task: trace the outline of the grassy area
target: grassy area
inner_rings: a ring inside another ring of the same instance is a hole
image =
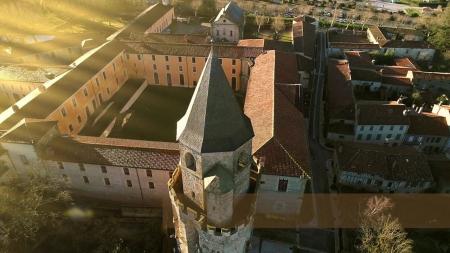
[[[195,89],[190,88],[168,87],[163,86],[149,86],[142,94],[130,110],[132,115],[123,129],[111,133],[110,137],[146,140],[172,142],[176,140],[176,122],[182,117],[186,111],[190,100]]]

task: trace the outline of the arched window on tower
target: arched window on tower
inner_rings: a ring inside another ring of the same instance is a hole
[[[196,162],[194,156],[190,153],[189,152],[185,154],[185,163],[186,167],[194,171],[196,171]]]

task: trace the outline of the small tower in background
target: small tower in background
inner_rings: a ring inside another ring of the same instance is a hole
[[[221,253],[246,252],[252,232],[258,174],[252,161],[251,152],[251,143],[254,135],[250,120],[244,114],[235,98],[232,90],[228,83],[219,60],[214,54],[212,50],[208,58],[186,113],[178,123],[177,138],[180,144],[180,162],[169,182],[169,193],[172,203],[176,236],[181,252],[186,253],[202,252]]]

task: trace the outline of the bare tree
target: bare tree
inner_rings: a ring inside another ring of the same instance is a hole
[[[255,18],[255,23],[256,23],[258,27],[257,31],[259,35],[260,31],[261,26],[268,22],[268,17],[266,17],[266,16],[262,14],[256,13]]]
[[[202,0],[194,0],[191,2],[191,6],[194,11],[194,14],[196,18],[197,16],[198,11],[202,4]]]
[[[285,27],[285,25],[284,18],[280,16],[276,16],[275,18],[274,16],[272,23],[272,27],[277,35],[280,33],[278,32],[284,31]]]
[[[366,208],[361,215],[360,242],[359,248],[362,252],[373,253],[383,252],[396,253],[407,253],[412,252],[412,240],[407,238],[407,233],[405,232],[397,218],[392,217],[389,211],[392,209],[393,205],[390,199],[386,197],[378,197],[376,196],[369,199],[366,205]]]
[[[361,30],[364,30],[365,25],[366,25],[369,20],[371,16],[371,12],[365,11],[364,10],[361,14],[361,21],[362,25]]]

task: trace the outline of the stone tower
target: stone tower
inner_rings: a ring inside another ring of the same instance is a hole
[[[219,253],[246,252],[252,232],[258,173],[251,157],[251,142],[254,135],[250,121],[244,114],[235,98],[226,78],[219,60],[214,54],[212,50],[208,58],[186,113],[178,123],[177,136],[180,146],[180,161],[172,177],[169,181],[169,194],[171,199],[177,240],[182,253],[206,252]]]

